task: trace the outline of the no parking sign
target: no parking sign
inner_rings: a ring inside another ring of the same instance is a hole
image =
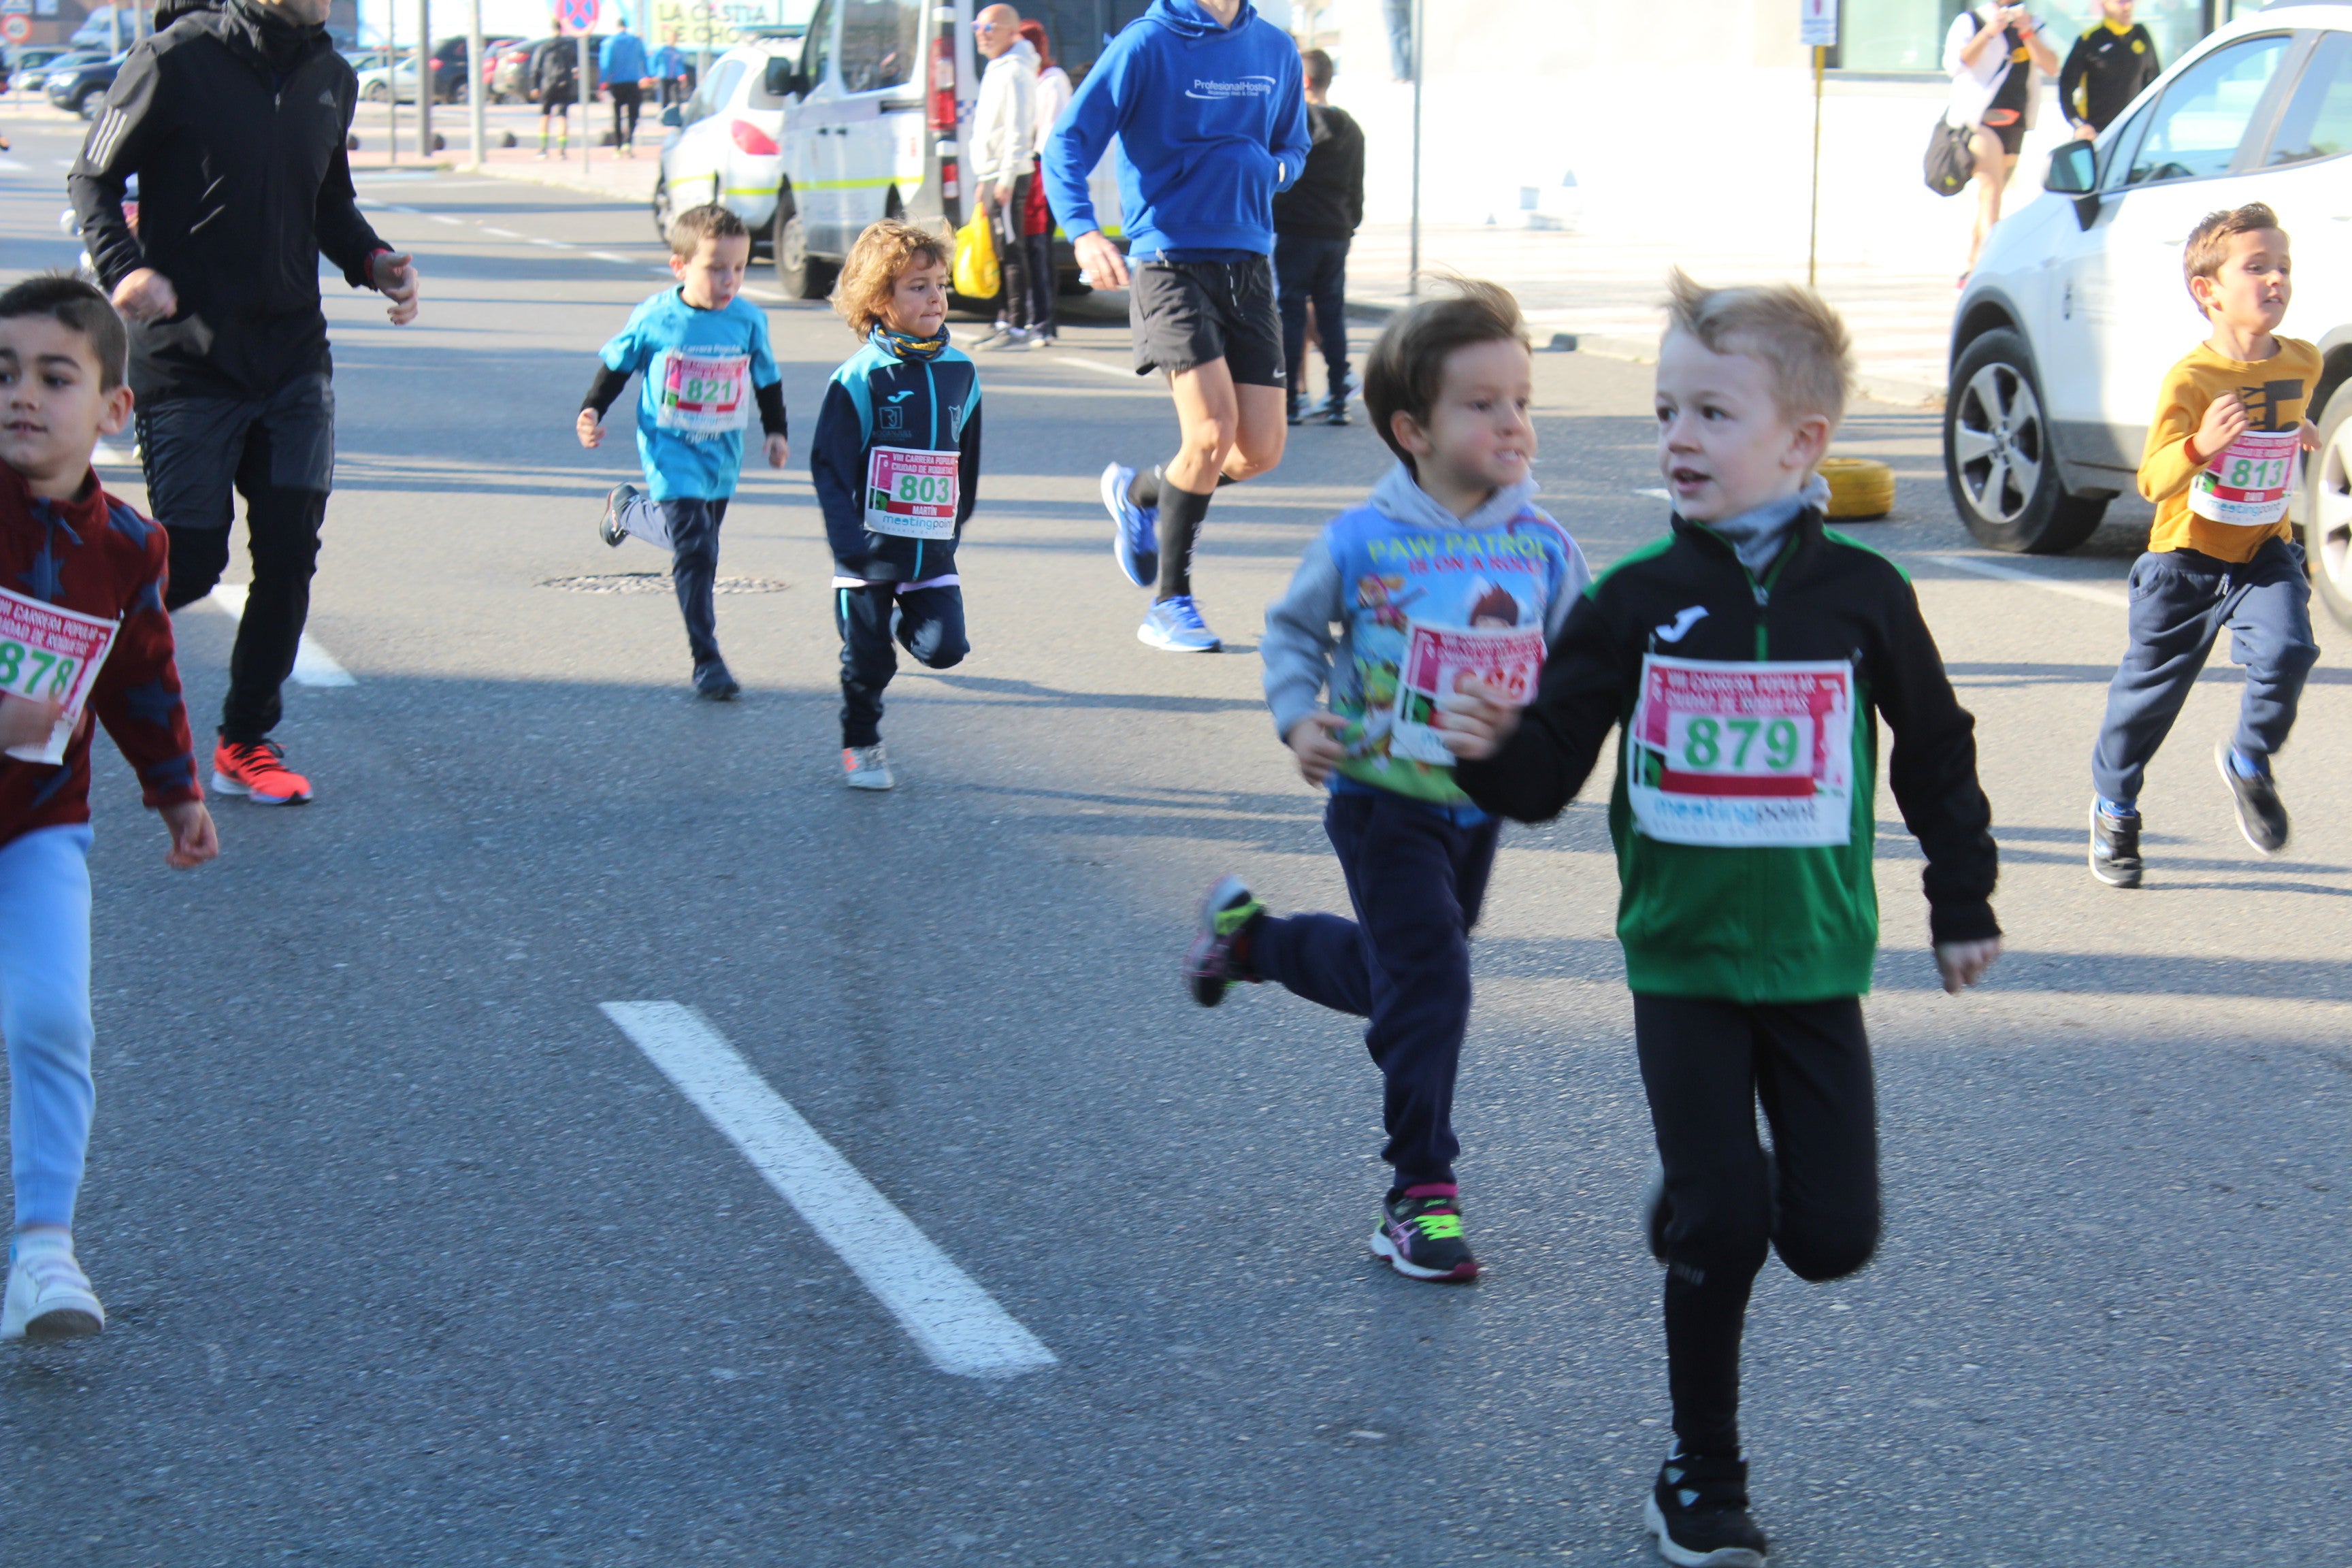
[[[11,43],[21,44],[27,40],[32,29],[30,17],[20,14],[11,14],[0,18],[0,37]]]
[[[584,32],[593,28],[600,13],[600,0],[558,0],[556,11],[561,28],[568,32]]]

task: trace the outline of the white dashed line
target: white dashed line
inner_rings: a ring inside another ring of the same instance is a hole
[[[425,215],[432,221],[452,226],[464,226],[463,220],[443,214],[430,213]]]
[[[542,237],[534,237],[530,240],[531,244],[546,247],[571,250],[575,247],[567,243]]]
[[[941,1372],[974,1378],[1005,1378],[1055,1365],[1057,1359],[833,1148],[694,1010],[671,1002],[603,1003],[602,1010],[750,1161],[770,1184],[845,1262]]]
[[[499,227],[484,225],[483,228],[485,233],[503,238],[520,239],[526,237],[516,232]]]
[[[300,637],[291,678],[299,684],[318,688],[355,687],[357,680],[320,647],[306,631]],[[217,584],[207,600],[235,620],[241,620],[247,591],[247,584]]]
[[[740,290],[742,294],[772,303],[782,303],[789,302],[789,298],[782,293],[757,287],[746,286]]]
[[[1072,355],[1054,355],[1050,363],[1076,366],[1116,376],[1125,381],[1136,380],[1131,369]]]
[[[636,265],[636,258],[607,251],[594,251],[588,254],[593,258],[619,265]]]
[[[1671,501],[1673,498],[1669,490],[1661,487],[1637,488],[1632,493],[1642,498]]]
[[[70,159],[55,159],[53,161],[56,166],[70,170],[74,166],[76,160]]]
[[[1999,580],[2020,582],[2055,593],[2114,607],[2128,608],[2129,602],[2126,595],[2082,583],[2052,578],[2041,574],[1982,560],[1956,556],[1932,555],[1926,558],[1937,563]]]
[[[94,445],[91,459],[93,466],[121,467],[134,466],[134,458],[101,441]]]
[[[0,157],[0,172],[21,173],[30,173],[30,166],[26,164],[9,158]]]

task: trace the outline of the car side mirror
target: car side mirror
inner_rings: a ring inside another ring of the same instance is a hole
[[[663,110],[660,119],[660,124],[666,128],[678,128],[684,124],[679,106],[672,105]]]
[[[2085,195],[2095,189],[2096,149],[2093,142],[2074,139],[2063,143],[2052,153],[2043,184],[2045,191],[2058,195]]]

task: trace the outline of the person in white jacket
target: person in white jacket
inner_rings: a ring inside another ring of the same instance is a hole
[[[1037,54],[1019,34],[1021,16],[1011,5],[992,4],[980,12],[974,22],[976,48],[987,58],[970,133],[969,171],[974,194],[992,221],[1003,282],[1003,326],[972,346],[979,351],[1030,346],[1038,340],[1030,326],[1032,303],[1022,216],[1034,174],[1036,142],[1034,110]]]
[[[1041,169],[1033,159],[1033,191],[1024,211],[1030,280],[1031,305],[1030,328],[1035,347],[1046,347],[1056,340],[1055,303],[1059,279],[1053,248],[1054,222],[1044,196]],[[1037,52],[1039,66],[1035,84],[1033,121],[1034,148],[1041,153],[1057,121],[1072,100],[1074,87],[1066,72],[1055,62],[1050,37],[1043,22],[1026,18],[1019,25],[1020,37]]]
[[[1952,126],[1969,129],[1979,205],[1971,235],[1969,266],[1972,272],[1984,240],[2000,219],[2004,194],[2016,167],[2035,87],[2034,70],[2055,75],[2060,62],[2044,36],[2044,24],[2024,5],[2001,5],[1989,0],[1956,16],[1944,41],[1943,68],[1953,79],[1946,119]]]

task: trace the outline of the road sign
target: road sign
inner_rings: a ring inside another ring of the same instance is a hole
[[[0,13],[30,16],[34,10],[33,0],[0,0]]]
[[[1835,47],[1838,42],[1839,0],[1801,0],[1800,43],[1806,47]]]
[[[557,14],[562,26],[566,32],[584,32],[593,28],[600,13],[600,0],[558,0]]]
[[[31,19],[24,15],[12,14],[0,18],[0,37],[11,43],[21,44],[28,39],[32,29]]]

